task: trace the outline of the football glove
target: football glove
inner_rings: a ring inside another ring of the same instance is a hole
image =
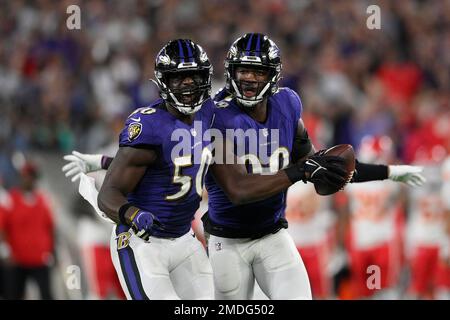
[[[152,228],[156,227],[157,228],[162,229],[161,223],[155,218],[153,214],[147,211],[142,210],[138,209],[130,218],[131,222],[131,226],[135,234],[143,240],[148,241],[149,237],[151,236],[153,232]]]
[[[312,182],[316,188],[320,186],[328,185],[328,189],[332,189],[336,192],[344,187],[347,182],[347,172],[345,169],[345,159],[335,156],[324,155],[318,152],[307,159],[285,169],[285,171],[289,178],[294,183],[297,181],[301,180],[305,183],[308,181]]]
[[[402,165],[388,165],[389,170],[388,179],[394,181],[401,182],[405,183],[410,186],[415,187],[423,185],[426,181],[426,178],[422,174],[423,168],[418,166]]]
[[[71,155],[64,155],[63,159],[70,162],[62,167],[62,170],[68,178],[72,176],[71,181],[74,182],[79,179],[81,174],[99,170],[102,169],[102,154],[83,154],[76,151],[73,151]]]
[[[305,175],[303,182],[309,181],[313,183],[316,189],[322,189],[325,185],[327,190],[332,190],[336,192],[343,188],[347,182],[347,172],[345,169],[345,160],[336,156],[328,156],[317,153],[316,154],[303,161],[302,164]]]

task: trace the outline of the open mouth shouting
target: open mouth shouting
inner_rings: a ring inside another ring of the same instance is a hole
[[[256,82],[242,82],[241,85],[242,91],[244,96],[247,97],[252,97],[256,96],[258,87],[258,83]]]
[[[194,98],[194,94],[191,92],[187,92],[185,93],[181,93],[180,102],[184,104],[191,104],[193,102]]]

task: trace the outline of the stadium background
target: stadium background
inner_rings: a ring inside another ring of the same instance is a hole
[[[162,45],[172,38],[190,38],[202,45],[214,65],[214,89],[219,89],[224,82],[223,61],[230,43],[245,32],[262,32],[268,34],[281,48],[283,60],[282,85],[290,87],[298,92],[303,102],[305,124],[318,148],[350,142],[356,149],[365,135],[387,135],[393,140],[397,163],[426,163],[438,166],[448,154],[450,143],[450,108],[449,104],[450,72],[450,1],[323,1],[279,0],[243,1],[205,0],[55,1],[47,0],[31,1],[0,1],[0,174],[2,186],[7,190],[18,184],[18,170],[25,159],[31,159],[39,165],[41,172],[40,187],[45,190],[51,202],[56,224],[56,256],[52,276],[55,297],[61,299],[96,298],[89,291],[89,272],[83,268],[81,222],[97,218],[77,193],[77,186],[64,177],[61,171],[63,155],[75,149],[85,153],[111,152],[124,119],[132,110],[156,98],[158,94],[156,88],[148,79],[153,77],[154,56]],[[369,16],[365,9],[373,3],[381,7],[381,30],[369,30],[365,22]],[[68,5],[77,4],[81,10],[81,30],[69,30],[66,25]],[[72,265],[81,266],[81,289],[68,290],[66,283],[71,273],[67,268]],[[36,288],[28,284],[27,298],[36,298]],[[407,282],[408,270],[405,266],[402,281]]]

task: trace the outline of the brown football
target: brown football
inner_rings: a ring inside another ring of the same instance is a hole
[[[355,169],[355,155],[354,150],[352,146],[348,144],[342,144],[331,147],[324,152],[325,155],[329,155],[341,157],[345,160],[345,165],[347,173],[347,184],[351,180]],[[339,191],[326,184],[316,183],[315,186],[316,192],[321,195],[329,195]]]

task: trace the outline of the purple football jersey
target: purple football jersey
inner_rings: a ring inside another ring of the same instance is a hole
[[[138,207],[149,211],[154,214],[163,225],[164,232],[155,230],[154,235],[162,237],[178,237],[188,232],[201,199],[202,184],[208,167],[206,153],[210,152],[208,148],[209,143],[202,136],[204,131],[210,127],[213,120],[214,104],[209,98],[194,116],[193,124],[189,125],[181,121],[167,111],[163,105],[164,101],[160,99],[149,106],[138,109],[129,116],[125,123],[125,127],[120,135],[120,147],[150,148],[157,153],[157,159],[155,164],[149,167],[136,187],[127,197],[129,202]]]
[[[264,123],[258,122],[244,112],[243,107],[239,107],[234,100],[226,99],[216,103],[214,128],[221,130],[223,134],[230,130],[242,129],[245,134],[239,138],[233,136],[235,153],[246,164],[248,173],[272,174],[285,167],[289,164],[293,144],[302,110],[302,106],[299,96],[289,88],[281,88],[278,92],[269,97],[267,118]],[[206,185],[209,197],[208,219],[211,224],[216,226],[218,230],[228,229],[240,230],[239,234],[251,236],[261,230],[266,229],[284,217],[286,192],[282,192],[267,199],[249,204],[234,206],[226,195],[216,183],[212,175],[208,173],[206,179]],[[214,234],[214,230],[208,229],[212,234]]]

